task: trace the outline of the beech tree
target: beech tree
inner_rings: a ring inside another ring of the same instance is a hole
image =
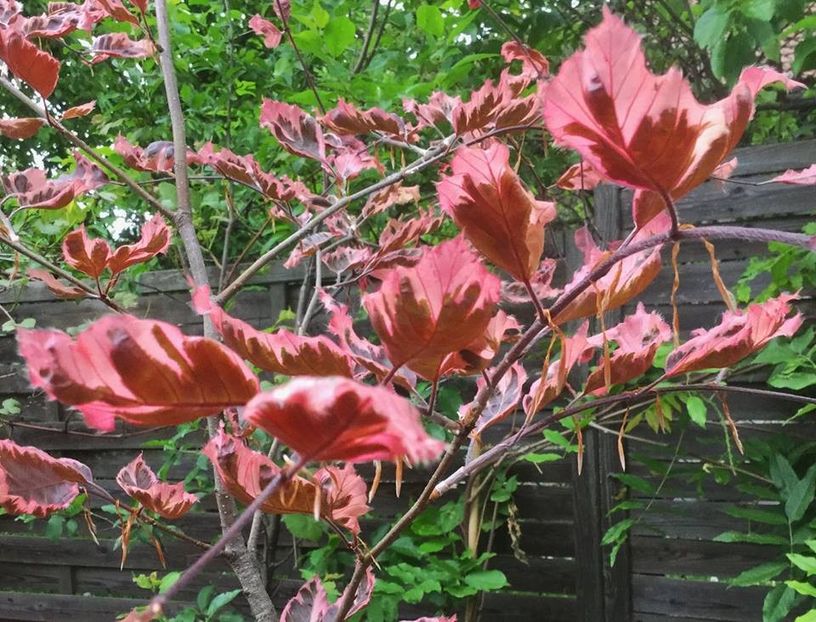
[[[11,139],[34,137],[47,126],[76,148],[74,171],[54,176],[41,167],[5,172],[1,243],[32,262],[29,278],[42,281],[60,299],[92,298],[112,311],[74,335],[53,329],[17,329],[18,346],[32,385],[81,413],[87,426],[106,434],[123,421],[136,426],[168,426],[207,418],[208,441],[201,451],[212,462],[222,533],[168,590],[126,617],[132,621],[159,618],[169,601],[219,555],[229,562],[257,619],[342,621],[368,606],[377,578],[376,560],[428,505],[562,420],[589,413],[596,421],[620,406],[637,408],[673,391],[728,392],[727,382],[699,382],[700,372],[731,367],[779,336],[792,336],[802,324],[793,292],[741,309],[732,304],[717,324],[680,343],[676,313],[671,323],[641,304],[617,325],[604,325],[604,313],[634,303],[657,276],[667,248],[728,239],[779,242],[812,250],[816,241],[807,235],[760,228],[685,225],[673,204],[712,176],[728,177],[731,154],[753,116],[755,96],[768,84],[793,89],[804,86],[770,67],[746,67],[727,96],[710,104],[700,103],[678,69],[658,76],[649,70],[638,34],[608,10],[554,76],[545,55],[513,38],[501,48],[505,68],[463,99],[443,92],[404,102],[403,110],[363,109],[341,99],[318,114],[289,102],[263,99],[257,122],[296,160],[317,174],[297,180],[271,172],[255,153],[234,154],[226,145],[188,145],[185,120],[197,112],[182,109],[174,60],[189,52],[175,46],[165,0],[91,0],[51,3],[44,15],[28,15],[16,0],[0,1],[0,56],[9,71],[0,86],[28,109],[30,116],[0,121],[0,133]],[[63,68],[49,42],[114,21],[119,31],[94,35],[86,53],[92,65],[111,59],[158,59],[168,109],[167,139],[140,146],[121,136],[106,152],[70,128],[71,120],[92,113],[93,101],[59,111],[49,104]],[[517,171],[520,137],[535,132],[581,157],[557,182],[565,190],[587,190],[604,181],[633,189],[633,229],[624,240],[600,247],[586,227],[574,235],[585,262],[559,287],[554,281],[555,259],[543,256],[546,231],[558,215],[556,202],[529,189]],[[262,578],[255,524],[246,540],[241,531],[262,513],[314,515],[342,533],[357,562],[337,602],[331,603],[319,578],[309,580],[277,616]],[[269,220],[286,224],[292,233],[258,254],[249,243],[231,271],[225,255],[218,284],[210,282],[190,191],[191,170],[249,190],[262,197]],[[44,517],[67,507],[81,491],[115,502],[82,463],[0,440],[0,506],[10,513]],[[111,183],[126,186],[145,215],[138,242],[114,246],[80,226],[63,237],[60,260],[54,262],[29,247],[23,217],[28,210],[59,210]],[[182,249],[191,285],[191,305],[203,317],[204,337],[190,336],[160,318],[143,320],[128,314],[113,296],[125,272],[167,251],[173,243]],[[230,315],[224,307],[269,262],[285,258],[288,267],[309,261],[316,279],[297,329],[263,332]],[[422,494],[379,541],[366,543],[359,524],[373,493],[353,467],[357,463],[432,464]],[[117,482],[135,505],[123,506],[122,533],[136,520],[170,525],[199,501],[179,483],[163,482],[138,456],[118,473]],[[269,15],[252,17],[247,24],[269,49],[297,44],[291,34],[289,1],[276,0]],[[476,395],[453,422],[435,411],[439,385],[454,376],[475,379]],[[524,425],[493,446],[482,446],[481,432],[521,409]],[[366,222],[417,201],[424,205],[407,217],[389,219],[374,244],[360,234]],[[377,340],[359,334],[342,292],[355,288]],[[137,177],[142,172],[172,180],[174,208]],[[661,344],[676,342],[657,381],[643,382]],[[278,459],[248,438],[253,429],[262,429],[288,452]],[[506,301],[531,305],[535,318],[525,326],[500,307]],[[777,176],[775,183],[816,185],[813,167]],[[429,200],[407,181],[429,170],[437,181]],[[256,370],[284,377],[280,385],[263,391]],[[329,319],[325,332],[307,335],[321,306]],[[442,419],[445,441],[429,436],[423,421]],[[570,382],[570,372],[581,363],[591,368],[581,387]],[[415,391],[419,380],[431,383],[427,401]],[[386,166],[385,153],[399,152],[399,166]],[[583,417],[576,420],[580,464]],[[464,465],[452,468],[465,446],[470,446]]]

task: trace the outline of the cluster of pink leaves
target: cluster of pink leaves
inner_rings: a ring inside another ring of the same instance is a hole
[[[202,288],[193,293],[196,311],[209,315],[223,342],[184,335],[170,324],[123,315],[99,319],[75,338],[56,330],[20,330],[17,337],[33,385],[83,413],[89,426],[111,431],[117,418],[141,426],[178,424],[240,407],[240,421],[230,435],[223,430],[204,449],[232,496],[249,504],[282,470],[271,460],[249,448],[242,436],[253,427],[262,428],[307,461],[346,462],[293,478],[266,500],[264,511],[311,513],[356,532],[366,510],[365,485],[350,465],[375,460],[422,462],[437,459],[445,445],[424,432],[419,411],[389,383],[411,390],[419,377],[435,383],[451,374],[474,375],[488,370],[503,343],[515,339],[521,326],[497,306],[503,300],[520,300],[518,287],[505,287],[483,262],[488,260],[541,302],[562,293],[551,285],[555,262],[542,258],[546,227],[555,217],[555,205],[533,197],[511,165],[508,147],[495,140],[456,149],[449,172],[436,184],[440,206],[462,231],[460,236],[434,247],[421,246],[421,237],[442,224],[431,212],[387,223],[376,252],[351,245],[323,259],[341,271],[354,270],[365,276],[362,302],[380,343],[375,344],[356,334],[348,309],[325,293],[321,297],[330,316],[328,336],[302,336],[283,329],[267,334],[225,313]],[[561,176],[561,187],[584,190],[607,180],[635,189],[634,213],[637,230],[629,240],[600,249],[586,229],[575,234],[585,262],[562,291],[582,290],[554,316],[546,316],[559,347],[558,358],[547,355],[538,378],[527,387],[527,372],[517,361],[492,389],[487,404],[467,404],[459,414],[478,434],[522,405],[529,418],[563,394],[571,368],[602,353],[582,392],[596,396],[641,376],[651,367],[658,347],[672,336],[663,319],[641,307],[617,325],[590,336],[587,321],[570,337],[561,332],[563,324],[617,309],[636,298],[655,279],[661,264],[659,245],[628,256],[587,287],[583,284],[614,250],[673,228],[671,202],[734,164],[725,161],[754,112],[757,90],[773,82],[797,86],[780,73],[760,68],[746,68],[730,95],[715,104],[700,104],[676,69],[658,77],[648,71],[638,35],[605,9],[602,24],[588,33],[585,48],[566,60],[554,78],[542,54],[512,42],[501,49],[507,63],[521,62],[520,74],[505,68],[496,84],[488,80],[465,101],[435,92],[426,103],[403,102],[415,123],[380,109],[361,110],[345,100],[319,119],[288,103],[265,100],[259,120],[291,154],[314,160],[343,187],[366,169],[385,170],[360,135],[414,144],[424,128],[449,126],[463,142],[496,130],[513,131],[544,122],[558,144],[577,150],[584,161]],[[789,295],[727,313],[717,327],[698,333],[668,356],[666,377],[733,365],[780,335],[793,335],[802,318],[792,314]],[[11,511],[45,515],[68,504],[91,476],[83,466],[5,441],[0,449],[0,505]],[[301,183],[267,174],[251,154],[242,156],[209,145],[185,155],[189,164],[209,166],[224,177],[253,188],[278,205],[277,215],[301,225],[326,205]],[[166,250],[170,232],[158,216],[144,227],[141,242],[114,250],[78,229],[66,238],[63,251],[68,264],[96,280],[107,269],[112,279],[129,266]],[[47,98],[56,83],[59,63],[28,40],[28,22],[15,2],[7,0],[0,31],[0,55],[14,74]],[[75,174],[51,180],[31,170],[3,177],[3,183],[23,206],[57,208],[106,180],[80,159]],[[195,500],[176,485],[162,484],[139,458],[120,473],[120,485],[147,508],[169,518],[184,512]],[[138,19],[116,0],[88,0],[56,11],[53,30],[90,27],[105,16],[139,25]],[[170,173],[175,155],[172,143],[158,142],[141,149],[121,138],[115,146],[130,168],[153,173]],[[311,581],[285,608],[282,619],[334,620],[337,614],[318,579]],[[363,217],[419,197],[409,188],[394,185],[368,200]],[[301,258],[349,228],[348,215],[339,214],[297,252]],[[297,378],[264,393],[245,360],[262,369]],[[283,31],[257,15],[249,23],[270,48],[279,44]],[[814,184],[813,167],[778,176],[781,183]],[[353,611],[369,602],[372,576],[353,596]],[[295,199],[308,207],[299,217],[283,207]],[[287,3],[275,3],[276,17],[287,27]],[[126,54],[114,40],[98,46]]]

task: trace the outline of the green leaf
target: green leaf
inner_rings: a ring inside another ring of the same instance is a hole
[[[714,538],[715,542],[731,543],[740,542],[759,544],[779,545],[784,546],[789,544],[789,540],[785,537],[767,534],[747,533],[742,533],[734,531],[727,531],[720,534]]]
[[[231,591],[219,594],[213,598],[208,607],[206,613],[207,617],[212,617],[221,609],[230,603],[241,593],[242,589],[237,589]]]
[[[741,2],[742,12],[745,16],[759,20],[769,21],[774,17],[776,8],[775,4],[775,0],[751,0],[750,2]]]
[[[816,609],[811,609],[810,611],[796,618],[795,622],[816,622]]]
[[[201,611],[206,611],[207,605],[211,601],[213,594],[215,590],[215,586],[211,585],[207,585],[198,592],[196,599],[196,604],[197,608]]]
[[[730,12],[721,10],[723,8],[715,6],[703,13],[697,21],[694,30],[694,38],[697,43],[703,47],[710,48],[716,43],[721,40],[730,20]]]
[[[557,461],[563,459],[562,455],[549,452],[551,453],[531,453],[523,455],[523,459],[534,464],[546,463],[551,462]]]
[[[763,604],[763,622],[782,622],[790,611],[795,602],[796,594],[792,589],[785,585],[778,585],[767,594]]]
[[[620,541],[625,538],[628,531],[634,524],[634,519],[629,518],[618,522],[610,527],[605,533],[601,542],[602,545],[609,545]]]
[[[440,9],[436,5],[423,4],[418,7],[416,12],[417,26],[425,33],[438,37],[443,35],[445,27],[444,20]]]
[[[796,566],[807,574],[807,576],[811,576],[816,575],[816,558],[795,553],[788,553],[787,558]]]
[[[783,561],[776,562],[770,562],[758,565],[743,572],[729,581],[731,585],[740,587],[758,585],[764,584],[777,576],[789,566]]]
[[[774,484],[781,492],[783,497],[788,496],[790,489],[799,482],[799,480],[789,461],[785,457],[780,454],[776,454],[771,458],[769,474]]]
[[[173,586],[180,577],[182,572],[177,571],[173,571],[164,576],[160,581],[158,590],[160,594],[163,593]]]
[[[324,34],[324,42],[329,52],[333,57],[337,57],[349,48],[355,42],[355,25],[350,19],[344,16],[332,18],[325,29]]]
[[[654,486],[648,481],[641,477],[625,473],[613,473],[612,476],[626,486],[638,492],[648,495],[654,493]]]
[[[324,533],[324,529],[322,523],[315,521],[312,516],[297,514],[291,514],[283,516],[282,521],[292,535],[296,538],[312,541],[319,541]]]
[[[772,525],[786,525],[788,522],[787,518],[781,513],[781,506],[778,511],[769,510],[752,507],[743,507],[733,506],[724,510],[726,514],[736,518],[740,518],[755,522]]]
[[[795,75],[816,68],[816,36],[810,35],[798,44],[795,51],[794,61],[792,65],[792,70]]]
[[[471,573],[464,577],[464,582],[468,585],[480,591],[493,591],[498,590],[508,585],[508,583],[504,573],[498,570],[484,570]]]
[[[816,587],[811,584],[798,581],[791,580],[784,582],[791,588],[798,593],[805,596],[816,597]]]
[[[331,18],[329,13],[323,8],[318,0],[315,0],[310,15],[313,24],[318,28],[325,28],[328,24]]]
[[[693,395],[686,400],[686,406],[690,419],[701,428],[705,428],[707,416],[707,408],[705,403],[700,397]]]
[[[813,501],[816,490],[816,465],[813,465],[807,472],[803,479],[799,481],[788,490],[788,497],[785,504],[785,512],[791,522],[795,522],[801,519]]]

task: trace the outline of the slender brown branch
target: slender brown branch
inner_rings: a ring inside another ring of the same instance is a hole
[[[303,70],[305,78],[310,89],[314,94],[318,108],[322,114],[326,114],[326,109],[323,103],[313,76],[292,34],[289,24],[289,20],[285,17],[285,13],[280,0],[274,0],[278,10],[278,14],[281,18],[287,38],[294,51],[297,58]]]
[[[73,132],[52,116],[47,114],[45,110],[18,89],[5,78],[0,77],[0,86],[20,101],[39,117],[45,119],[61,135],[85,153],[88,157],[111,173],[153,208],[169,218],[173,218],[173,213],[169,210],[155,197],[143,188],[123,170],[106,159]],[[179,153],[186,153],[186,144],[184,150]]]
[[[363,68],[368,51],[376,25],[376,22],[379,8],[380,0],[373,0],[370,18],[368,26],[361,49],[359,56],[352,70],[352,75],[358,74]]]

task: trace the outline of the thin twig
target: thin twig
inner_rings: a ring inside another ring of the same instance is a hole
[[[373,0],[370,18],[368,26],[361,49],[359,56],[352,70],[352,75],[358,74],[363,68],[368,50],[376,24],[380,1],[378,0]]]

